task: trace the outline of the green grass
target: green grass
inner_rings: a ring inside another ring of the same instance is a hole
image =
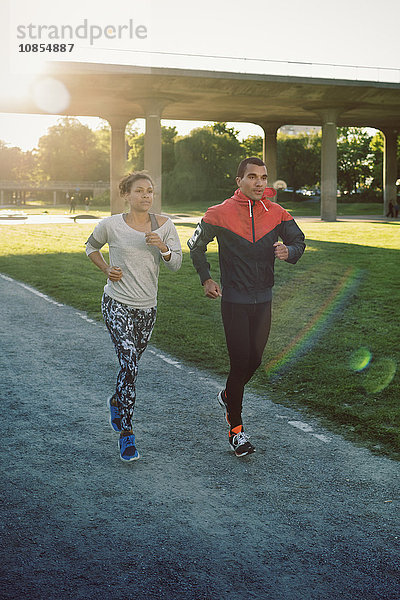
[[[383,215],[383,203],[360,203],[344,203],[338,202],[337,207],[337,212],[338,216],[355,215]]]
[[[375,203],[345,203],[337,202],[337,216],[366,215],[382,215],[383,211],[383,204]],[[281,201],[281,205],[293,215],[296,216],[320,216],[321,213],[320,202],[313,202],[303,201],[305,202]]]
[[[55,205],[38,201],[28,201],[26,205],[14,205],[0,206],[0,210],[6,209],[7,210],[12,209],[17,211],[21,211],[29,215],[35,215],[42,214],[46,212],[51,215],[70,215],[70,206],[66,204],[59,204]],[[108,207],[94,205],[89,208],[89,214],[100,217],[106,216],[110,214]],[[75,209],[75,214],[82,214],[86,213],[85,205],[78,205]]]
[[[344,203],[338,202],[337,207],[337,216],[362,215],[382,215],[383,211],[383,204],[377,203]],[[280,201],[281,205],[294,216],[320,216],[321,213],[320,202],[313,202],[305,201],[301,202],[287,201]],[[192,205],[188,204],[170,205],[163,205],[163,211],[172,214],[186,214],[196,216],[202,216],[212,202],[208,201],[203,203],[203,205],[196,205],[195,209]]]
[[[285,396],[290,403],[294,401],[323,416],[339,426],[342,432],[362,440],[377,451],[390,450],[399,456],[400,438],[399,373],[400,353],[398,342],[400,338],[400,320],[396,317],[400,298],[400,287],[398,273],[400,224],[338,223],[326,224],[311,223],[304,225],[309,249],[290,275],[299,299],[290,294],[287,270],[278,283],[275,296],[275,333],[281,319],[285,322],[292,320],[292,327],[302,328],[298,335],[304,339],[309,332],[314,345],[311,349],[303,348],[304,353],[279,374],[271,384],[276,394]],[[357,372],[354,366],[363,366],[357,356],[360,352],[372,356],[366,369]],[[259,386],[263,386],[264,376],[258,372],[255,383]],[[291,310],[285,309],[285,303],[299,303]],[[308,325],[313,318],[316,326],[308,332]],[[287,265],[278,265],[278,277]],[[267,362],[271,353],[271,345],[267,350]]]
[[[399,402],[400,326],[399,241],[400,223],[364,223],[360,222],[308,223],[302,225],[307,237],[307,251],[296,266],[277,262],[273,309],[273,326],[265,354],[263,367],[258,370],[252,382],[253,387],[279,403],[294,405],[321,417],[328,426],[375,451],[388,454],[394,458],[400,458],[400,406]],[[86,311],[92,316],[100,318],[99,302],[105,277],[84,256],[84,243],[93,227],[92,223],[57,225],[1,225],[0,271],[32,285],[60,301]],[[157,346],[187,361],[220,374],[226,373],[228,366],[220,314],[220,302],[206,299],[186,250],[186,241],[193,229],[194,225],[180,225],[178,229],[185,253],[181,271],[173,274],[161,268],[158,318],[152,341]],[[218,275],[217,245],[209,245],[209,258],[215,279]],[[361,372],[354,369],[367,353],[372,356],[368,364]]]
[[[378,203],[337,203],[337,212],[338,216],[358,215],[381,215],[383,211],[383,205]],[[162,211],[169,214],[179,214],[198,217],[202,216],[210,205],[214,202],[208,200],[201,204],[194,205],[189,203],[172,204],[163,204]],[[69,205],[58,205],[46,204],[36,201],[23,206],[12,206],[17,210],[21,210],[29,214],[41,214],[46,210],[49,214],[58,215],[69,214],[70,209]],[[281,201],[281,203],[289,212],[295,216],[320,216],[320,202],[306,202]],[[89,214],[101,217],[109,215],[109,209],[105,206],[90,205]],[[75,214],[86,213],[85,205],[78,205],[75,210]]]

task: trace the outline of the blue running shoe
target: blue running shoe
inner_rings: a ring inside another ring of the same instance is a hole
[[[125,462],[136,460],[140,457],[135,445],[135,437],[134,433],[129,435],[123,436],[119,438],[118,444],[120,451],[120,458]]]
[[[119,409],[117,406],[113,406],[111,403],[112,398],[111,398],[107,400],[107,405],[110,411],[110,424],[114,431],[120,433],[121,431],[121,417]]]

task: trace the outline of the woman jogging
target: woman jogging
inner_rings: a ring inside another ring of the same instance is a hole
[[[123,178],[119,185],[120,194],[130,205],[130,213],[113,215],[102,220],[96,227],[86,243],[86,253],[94,264],[103,271],[107,278],[102,299],[102,313],[116,351],[120,366],[115,393],[108,401],[111,425],[120,435],[119,442],[120,456],[123,461],[131,461],[140,458],[136,447],[132,424],[136,393],[136,383],[139,359],[148,345],[155,322],[156,313],[159,267],[161,261],[172,271],[176,271],[180,268],[182,260],[182,251],[176,228],[169,218],[149,213],[153,200],[154,187],[151,177],[145,172],[135,172]],[[109,246],[110,265],[106,263],[100,251],[107,242]]]

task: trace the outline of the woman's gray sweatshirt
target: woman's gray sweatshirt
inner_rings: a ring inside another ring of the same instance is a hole
[[[147,246],[145,239],[145,233],[137,231],[126,223],[122,214],[117,214],[103,219],[97,225],[86,243],[86,253],[88,257],[92,252],[100,250],[105,244],[109,244],[109,262],[110,266],[120,267],[124,275],[117,283],[108,279],[103,291],[110,297],[124,304],[137,308],[151,308],[157,305],[157,298],[158,280],[160,260],[172,271],[176,271],[180,268],[182,261],[182,252],[180,242],[176,228],[169,218],[159,228],[154,230],[171,250],[171,257],[169,261],[162,260],[159,249],[153,246]]]

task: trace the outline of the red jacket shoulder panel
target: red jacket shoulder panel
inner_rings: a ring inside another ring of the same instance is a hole
[[[280,205],[276,203],[270,203],[274,206],[278,207],[281,212],[282,217],[281,219],[282,221],[286,221],[293,220],[293,216],[283,207]]]
[[[241,205],[231,197],[221,204],[210,207],[206,212],[203,218],[204,221],[210,224],[224,228],[252,242],[251,220],[249,217],[249,208]]]
[[[279,226],[282,221],[292,220],[292,216],[282,207],[280,205],[270,201],[264,202],[265,208],[259,201],[254,208],[255,226],[255,240],[257,241]]]
[[[263,197],[263,201],[258,201],[254,204],[243,195],[237,194],[222,203],[211,207],[207,210],[203,218],[204,221],[212,225],[224,228],[251,242],[253,241],[253,230],[252,215],[254,219],[255,241],[257,241],[266,235],[274,229],[283,221],[292,220],[292,216],[283,207],[276,203],[270,201],[266,193]]]

